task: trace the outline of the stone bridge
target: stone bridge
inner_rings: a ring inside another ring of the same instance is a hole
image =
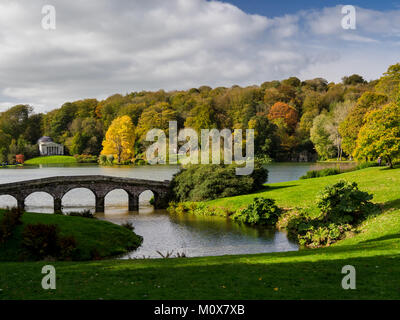
[[[139,195],[143,192],[149,190],[153,192],[154,196],[154,208],[166,208],[168,204],[168,199],[170,190],[169,186],[170,182],[168,180],[162,181],[157,181],[137,179],[95,175],[97,176],[88,176],[61,176],[37,179],[4,184],[0,184],[0,195],[8,195],[12,196],[17,200],[18,208],[24,210],[26,197],[35,192],[45,192],[51,195],[54,200],[54,212],[61,212],[62,208],[62,199],[65,194],[71,190],[78,188],[83,188],[91,190],[95,196],[95,204],[96,212],[104,212],[105,202],[105,197],[111,190],[121,189],[126,191],[128,195],[129,211],[137,211],[139,207]]]

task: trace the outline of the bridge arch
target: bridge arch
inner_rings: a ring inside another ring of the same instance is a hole
[[[126,205],[128,210],[129,206],[129,204],[130,192],[125,189],[121,187],[115,187],[110,190],[105,194],[104,199],[104,203],[105,207],[119,204]],[[115,199],[117,199],[120,201],[115,201]],[[112,201],[113,199],[114,197],[114,202]]]
[[[69,206],[76,207],[80,206],[95,207],[96,199],[96,193],[90,188],[86,187],[76,186],[77,187],[72,187],[68,189],[66,189],[66,192],[62,195],[61,200],[62,209]],[[78,193],[78,191],[82,197],[82,194],[87,201],[86,200],[83,204],[81,201],[78,203],[74,202],[74,193]]]
[[[40,207],[38,206],[47,207],[48,204],[48,206],[54,209],[55,201],[54,203],[55,198],[54,195],[49,192],[45,191],[41,191],[40,190],[36,191],[33,191],[28,194],[26,194],[23,200],[24,202],[24,207],[27,206]],[[50,211],[45,210],[38,211],[40,212],[51,213],[51,208]]]
[[[3,209],[17,207],[18,205],[18,200],[16,196],[9,194],[3,194],[1,195],[0,196],[0,208],[5,208]]]
[[[155,200],[158,198],[158,194],[157,192],[150,189],[149,189],[141,191],[138,195],[138,198],[139,204],[142,203],[154,205]]]

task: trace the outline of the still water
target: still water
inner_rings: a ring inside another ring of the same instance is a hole
[[[138,212],[128,212],[128,197],[124,190],[114,190],[107,195],[105,201],[106,206],[104,214],[95,214],[98,218],[121,224],[127,221],[131,221],[135,228],[135,232],[144,237],[143,246],[123,258],[160,257],[158,250],[162,255],[168,252],[183,253],[188,257],[219,255],[292,251],[298,249],[297,245],[288,240],[285,233],[270,229],[250,227],[237,224],[224,218],[216,217],[201,217],[190,215],[169,214],[164,210],[154,210],[149,201],[152,196],[151,191],[143,192],[139,199],[140,207]],[[179,171],[178,166],[102,167],[95,165],[74,165],[72,166],[48,166],[26,167],[11,169],[0,169],[0,183],[6,183],[55,176],[90,175],[103,175],[155,180],[170,180],[173,174]],[[270,183],[296,180],[310,170],[316,170],[328,167],[335,166],[335,164],[283,163],[277,163],[268,165]],[[94,211],[95,198],[91,191],[84,189],[74,189],[65,195],[62,202],[64,212],[88,209]],[[51,196],[45,193],[36,192],[26,199],[26,210],[32,212],[53,213],[53,200]],[[7,207],[16,206],[16,200],[9,196],[0,196],[0,207]]]

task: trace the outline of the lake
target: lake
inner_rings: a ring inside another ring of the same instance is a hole
[[[141,247],[123,258],[161,257],[157,251],[164,255],[168,252],[183,253],[188,257],[234,254],[277,252],[298,250],[298,245],[288,240],[285,233],[271,229],[259,228],[240,225],[225,218],[217,217],[202,217],[190,215],[174,214],[169,214],[164,210],[154,210],[149,203],[152,194],[149,190],[141,194],[139,201],[140,207],[138,212],[128,212],[128,195],[123,190],[114,190],[108,194],[105,200],[106,205],[104,214],[96,214],[97,218],[107,220],[119,224],[129,221],[133,223],[136,233],[144,237],[144,241]],[[173,174],[179,171],[179,166],[140,166],[104,167],[88,164],[79,165],[60,165],[29,167],[21,167],[10,169],[0,169],[0,183],[6,183],[55,176],[90,175],[103,175],[155,180],[170,180]],[[272,183],[296,180],[310,170],[317,170],[337,165],[333,163],[274,163],[268,165],[269,175],[268,182]],[[84,189],[74,189],[65,195],[62,202],[64,212],[79,211],[86,209],[94,211],[95,198],[91,191]],[[26,210],[32,212],[53,213],[53,199],[49,194],[37,192],[26,198]],[[0,208],[16,206],[16,200],[9,196],[0,196]],[[348,168],[355,165],[350,163],[340,164],[341,168]]]

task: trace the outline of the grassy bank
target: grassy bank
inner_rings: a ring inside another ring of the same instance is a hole
[[[336,176],[274,184],[264,191],[254,194],[207,202],[207,206],[222,206],[238,208],[251,202],[254,197],[260,195],[275,199],[279,205],[289,208],[300,207],[309,207],[311,211],[315,210],[314,198],[324,185],[333,183],[343,178],[357,182],[361,189],[371,192],[375,195],[374,201],[384,204],[385,212],[373,218],[367,219],[359,228],[359,233],[330,247],[296,252],[233,256],[175,259],[79,262],[54,262],[57,272],[57,291],[46,291],[41,289],[41,269],[46,262],[14,263],[0,263],[0,299],[183,299],[400,299],[400,169],[390,170],[379,168],[370,168]],[[353,265],[357,272],[357,290],[342,290],[341,283],[343,276],[341,270],[344,265]]]
[[[132,248],[136,248],[140,243],[141,239],[135,234],[127,229],[109,222],[100,220],[77,217],[72,217],[60,215],[56,215],[33,213],[25,213],[22,217],[22,225],[17,226],[11,238],[4,244],[0,246],[0,261],[16,261],[20,260],[23,254],[21,243],[22,241],[22,231],[27,224],[35,224],[39,223],[46,224],[55,224],[59,226],[61,235],[66,236],[73,236],[77,242],[77,247],[79,254],[79,260],[90,260],[94,255],[98,258],[104,258],[126,253]],[[2,213],[0,213],[0,220],[2,217]]]
[[[38,157],[30,159],[26,161],[25,160],[25,164],[30,165],[49,164],[64,164],[77,163],[77,159],[71,156],[45,156],[43,157]]]
[[[316,196],[326,185],[335,183],[342,179],[357,182],[361,190],[371,192],[374,196],[373,202],[378,203],[388,203],[400,199],[400,169],[393,169],[373,167],[361,170],[326,177],[277,183],[268,185],[265,189],[256,193],[234,197],[213,200],[205,203],[208,208],[236,210],[245,207],[252,202],[255,197],[266,197],[275,199],[278,205],[284,208],[291,209],[296,208],[308,208],[311,215],[318,212],[315,202]]]

